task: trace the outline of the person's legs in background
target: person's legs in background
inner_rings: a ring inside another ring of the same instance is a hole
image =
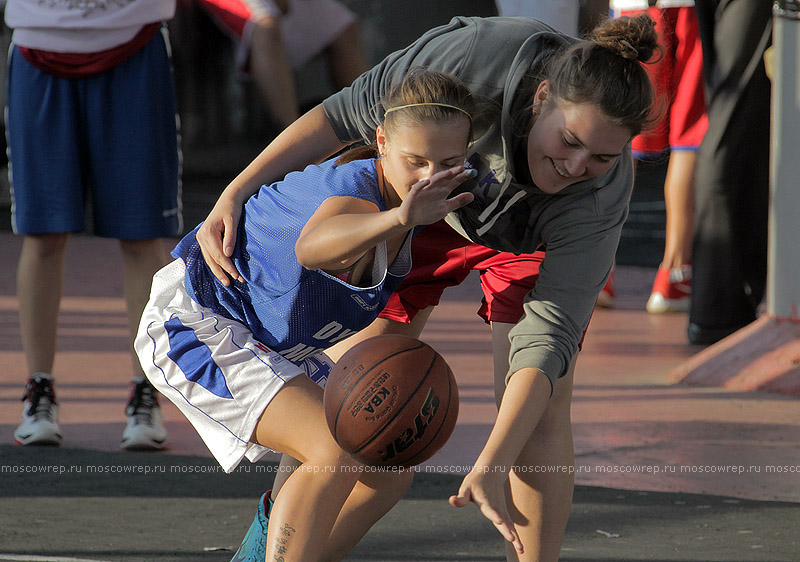
[[[573,36],[577,36],[579,29],[579,13],[585,2],[577,0],[538,0],[534,2],[526,0],[494,0],[500,17],[528,17],[540,20],[560,31]]]
[[[356,78],[370,67],[366,59],[365,52],[361,37],[359,22],[353,22],[342,31],[330,44],[326,50],[327,59],[333,84],[336,89],[341,89],[350,85]]]
[[[658,269],[646,307],[651,314],[688,311],[691,292],[691,247],[692,229],[694,222],[694,176],[696,157],[696,152],[673,150],[670,154],[664,188],[666,215],[665,244],[664,255]]]
[[[262,95],[271,118],[283,129],[299,117],[301,110],[299,97],[294,73],[316,56],[324,52],[333,85],[337,90],[346,86],[369,67],[365,57],[356,15],[337,0],[287,0],[280,5],[272,0],[197,0],[198,4],[225,30],[239,40],[236,64],[244,74],[251,77]]]
[[[82,193],[75,138],[76,123],[69,118],[73,115],[74,102],[65,81],[51,77],[28,63],[14,46],[9,57],[6,120],[12,201],[12,226],[15,234],[24,236],[17,271],[17,292],[19,303],[20,335],[27,368],[27,379],[21,423],[14,432],[15,443],[23,445],[59,445],[62,437],[58,422],[58,408],[52,375],[56,350],[58,317],[63,287],[64,259],[69,233],[80,229],[83,222]],[[52,181],[53,176],[60,178],[58,183]]]
[[[15,432],[15,441],[19,444],[60,444],[62,438],[57,418],[58,408],[55,396],[53,372],[56,348],[58,318],[63,286],[64,257],[69,234],[25,235],[18,266],[17,279],[21,337],[29,373],[22,423]],[[148,299],[153,274],[167,262],[167,253],[162,239],[139,241],[120,241],[124,267],[124,293],[131,339],[135,336],[142,310]],[[166,443],[167,435],[162,423],[156,395],[150,384],[145,379],[137,358],[133,355],[134,376],[129,401],[126,408],[127,424],[122,437],[122,447],[128,449],[161,449]]]
[[[660,119],[652,128],[632,140],[632,150],[637,159],[652,161],[657,160],[668,154],[667,171],[663,187],[666,213],[664,254],[660,262],[646,306],[649,313],[685,312],[689,309],[691,273],[691,239],[694,220],[694,175],[697,150],[707,127],[702,79],[702,53],[694,8],[690,6],[663,8],[653,6],[643,10],[614,10],[614,16],[631,16],[645,12],[655,21],[662,51],[645,67],[656,90],[656,105]],[[615,295],[612,276],[598,298],[598,306],[613,306]]]
[[[168,262],[168,254],[161,238],[145,240],[120,240],[124,271],[124,292],[131,342],[135,338],[142,312],[149,298],[153,275]],[[161,412],[156,391],[146,378],[136,355],[131,345],[134,375],[131,384],[131,391],[126,410],[127,423],[122,436],[121,447],[127,449],[161,449],[167,444],[167,432],[163,425]]]
[[[694,173],[697,154],[693,151],[676,151],[671,152],[665,187],[666,214],[667,219],[664,257],[662,261],[662,267],[670,269],[679,268],[690,263],[691,247],[691,238],[694,210]]]
[[[664,41],[671,60],[668,89],[670,96],[668,141],[670,154],[664,188],[666,215],[665,245],[664,252],[647,305],[649,313],[687,312],[691,298],[692,258],[691,250],[694,221],[694,188],[697,153],[708,125],[703,87],[703,59],[695,9],[689,6],[664,9],[665,20],[669,22],[669,30]]]
[[[64,257],[69,234],[59,234],[25,235],[17,269],[17,294],[19,302],[20,333],[29,376],[24,399],[25,405],[20,426],[14,432],[15,443],[24,445],[35,444],[59,445],[62,437],[58,422],[58,409],[52,377],[56,346],[58,316],[62,292]]]
[[[162,238],[179,234],[182,228],[180,189],[180,159],[174,90],[166,35],[163,31],[113,73],[105,86],[91,91],[88,102],[91,108],[88,129],[89,157],[95,234],[119,240],[123,266],[123,290],[130,334],[133,374],[128,402],[125,408],[126,422],[120,445],[124,449],[163,449],[168,437],[162,422],[156,391],[145,378],[132,346],[143,310],[149,298],[153,275],[170,261]],[[118,106],[124,106],[127,111],[119,111]]]
[[[290,65],[281,28],[281,19],[270,16],[265,16],[253,22],[250,40],[249,61],[249,72],[261,92],[271,116],[281,128],[285,128],[300,116],[300,112],[293,71]]]
[[[771,41],[772,14],[770,3],[757,0],[716,1],[698,0],[696,6],[704,57],[708,111],[708,129],[698,155],[695,190],[696,201],[695,226],[692,251],[693,263],[692,297],[687,334],[690,343],[704,345],[712,344],[755,320],[766,287],[768,201],[769,197],[770,83],[765,71],[763,56]]]
[[[361,38],[360,26],[357,15],[337,0],[289,0],[289,12],[281,19],[281,29],[290,67],[296,72],[320,54],[324,54],[332,85],[337,90],[350,85],[354,79],[369,68]]]
[[[18,272],[21,334],[30,375],[21,425],[14,434],[19,444],[57,444],[61,441],[53,383],[53,371],[67,234],[84,230],[85,189],[92,188],[93,224],[96,235],[124,239],[121,243],[125,274],[125,297],[131,331],[135,333],[149,290],[153,273],[167,262],[166,250],[158,237],[176,235],[181,228],[179,152],[175,102],[166,34],[162,27],[150,41],[112,71],[94,74],[89,78],[60,78],[33,67],[14,51],[9,72],[9,150],[14,187],[13,225],[16,234],[25,234]],[[162,449],[166,440],[153,387],[141,376],[138,360],[134,360],[133,392],[126,409],[128,424],[123,434],[122,448]],[[48,96],[37,96],[38,88],[47,89]],[[148,240],[127,240],[141,236]]]

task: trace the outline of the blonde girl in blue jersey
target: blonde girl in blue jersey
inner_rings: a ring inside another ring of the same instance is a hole
[[[474,199],[471,194],[450,195],[472,173],[463,166],[472,129],[473,100],[467,87],[445,74],[418,69],[411,71],[384,102],[385,120],[375,133],[378,156],[370,148],[287,175],[283,181],[264,186],[245,204],[234,258],[245,280],[225,286],[210,273],[192,231],[172,253],[178,259],[157,273],[136,341],[136,350],[149,380],[188,417],[224,469],[231,472],[245,456],[253,462],[270,449],[296,457],[302,464],[284,483],[272,506],[267,530],[265,499],[251,531],[234,560],[308,561],[340,559],[403,496],[411,481],[411,474],[367,472],[335,443],[327,427],[322,404],[322,377],[315,383],[302,366],[325,367],[313,354],[373,321],[410,267],[410,243],[415,227],[432,223]]]

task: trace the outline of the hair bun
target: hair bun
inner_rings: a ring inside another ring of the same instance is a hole
[[[658,35],[655,29],[655,23],[647,14],[641,14],[634,16],[626,16],[607,20],[596,27],[592,32],[589,39],[596,44],[613,52],[626,59],[645,63],[651,59],[656,50],[660,49],[658,41]]]

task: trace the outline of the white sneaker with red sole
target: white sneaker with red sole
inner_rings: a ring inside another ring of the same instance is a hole
[[[678,268],[659,268],[656,275],[651,293],[646,306],[647,311],[652,314],[658,314],[680,312],[688,312],[690,303],[692,270],[691,265],[685,265]]]

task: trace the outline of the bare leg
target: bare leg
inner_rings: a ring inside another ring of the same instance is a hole
[[[167,263],[168,255],[162,239],[149,239],[147,240],[120,240],[124,269],[124,294],[128,316],[129,329],[132,342],[136,335],[142,312],[149,299],[150,291],[153,275]],[[144,376],[141,366],[135,353],[131,347],[133,359],[133,367],[136,375]]]
[[[354,23],[341,33],[327,48],[327,54],[331,77],[335,87],[339,89],[349,86],[358,76],[370,68],[365,57],[358,23]]]
[[[361,341],[377,335],[392,334],[399,334],[414,337],[419,337],[425,324],[433,310],[433,306],[419,312],[411,323],[407,324],[380,318],[376,319],[370,326],[326,350],[326,354],[334,363],[349,349]],[[286,479],[290,476],[294,469],[300,465],[299,461],[284,454],[281,459],[280,468],[273,483],[272,498],[276,497]]]
[[[41,373],[52,373],[56,349],[58,315],[63,287],[63,271],[65,250],[69,235],[65,233],[59,234],[25,235],[17,271],[17,287],[22,345],[25,353],[29,374]]]
[[[255,82],[264,97],[270,114],[282,128],[286,127],[300,116],[294,77],[285,48],[279,20],[271,17],[265,17],[255,23],[251,39],[250,60],[250,71]]]
[[[269,403],[259,421],[254,436],[259,444],[282,451],[300,460],[302,464],[286,480],[272,507],[267,536],[267,560],[291,559],[299,562],[320,560],[324,554],[331,531],[342,508],[360,477],[363,466],[356,462],[336,444],[327,427],[322,404],[322,389],[305,376],[299,376],[289,381]],[[373,514],[364,513],[360,515],[363,523],[362,535],[368,528]]]
[[[326,355],[335,363],[345,352],[358,343],[373,336],[389,334],[399,334],[418,338],[434,307],[430,307],[418,312],[412,322],[408,324],[380,318],[376,320],[366,328],[350,337],[325,350]],[[273,484],[272,497],[276,496],[286,479],[299,464],[297,460],[283,455],[281,460],[280,467]]]
[[[410,487],[413,477],[413,470],[397,473],[366,473],[357,483],[342,509],[325,551],[330,554],[326,560],[338,560],[350,550],[370,527],[394,506]],[[326,354],[334,361],[338,360],[347,350],[357,343],[375,335],[390,334],[399,334],[418,337],[434,308],[430,307],[419,312],[411,323],[407,324],[379,318],[362,331],[326,350]],[[289,455],[285,454],[281,457],[280,467],[274,481],[271,497],[275,499],[287,480],[302,463]]]
[[[408,490],[413,480],[413,469],[402,472],[365,472],[348,498],[337,520],[325,550],[326,555],[322,560],[331,561],[338,561],[346,555],[376,522],[392,509]]]
[[[530,439],[516,462],[516,466],[543,466],[564,467],[564,470],[545,471],[511,472],[509,479],[509,498],[508,505],[525,550],[524,555],[518,555],[511,544],[507,544],[506,552],[508,561],[557,562],[570,511],[574,484],[574,475],[570,469],[574,464],[574,454],[570,413],[574,361],[567,375],[558,381],[548,405]],[[498,405],[504,391],[510,346],[508,334],[513,324],[492,323],[492,331],[495,371],[495,391]]]
[[[404,335],[418,339],[434,308],[431,306],[418,312],[410,323],[405,323],[379,318],[372,322],[369,326],[357,333],[327,349],[325,352],[332,361],[336,362],[345,352],[358,343],[364,340],[378,335],[393,334]]]
[[[344,505],[329,538],[325,551],[326,555],[323,559],[333,561],[342,559],[357,543],[359,539],[404,496],[413,481],[413,470],[407,470],[402,472],[365,472],[356,484]],[[282,455],[280,466],[271,495],[273,501],[279,489],[288,478],[303,463],[287,455]]]
[[[661,266],[667,268],[677,268],[691,262],[691,249],[694,221],[694,174],[697,155],[695,151],[682,150],[684,151],[673,151],[670,156],[664,187],[666,210],[666,230],[665,251]]]

